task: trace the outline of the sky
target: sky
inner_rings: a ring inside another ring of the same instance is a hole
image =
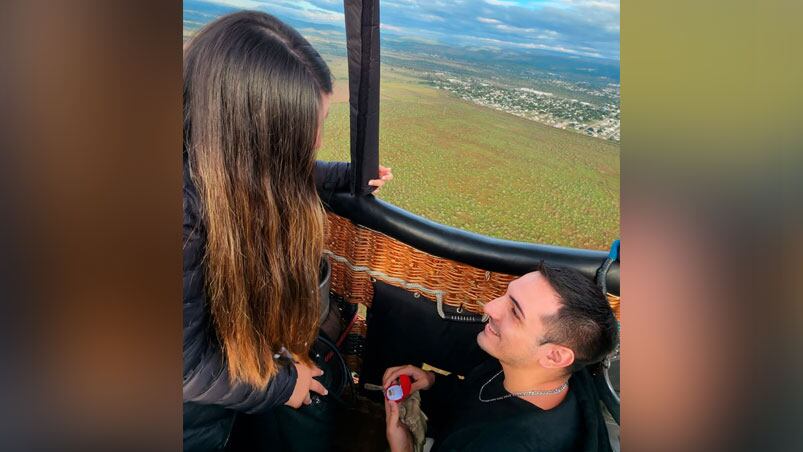
[[[383,34],[403,36],[429,40],[439,43],[499,50],[510,49],[535,49],[571,55],[619,60],[620,14],[619,0],[380,0],[381,29]],[[199,0],[205,3],[215,4],[237,8],[261,10],[282,17],[287,17],[308,22],[340,26],[344,25],[343,0]]]

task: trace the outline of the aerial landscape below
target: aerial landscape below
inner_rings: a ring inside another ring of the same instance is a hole
[[[412,212],[438,222],[495,237],[529,242],[604,250],[619,236],[620,114],[619,60],[553,52],[537,49],[501,49],[490,46],[451,46],[429,39],[383,30],[381,44],[380,156],[383,165],[392,167],[396,178],[378,197]],[[325,128],[324,144],[319,157],[325,160],[349,160],[348,76],[343,25],[315,23],[278,15],[308,39],[329,64],[335,78],[335,96]],[[196,0],[185,2],[183,39],[189,39],[203,24],[238,8]]]

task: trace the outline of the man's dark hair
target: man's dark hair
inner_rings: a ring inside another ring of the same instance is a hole
[[[575,355],[575,363],[568,369],[571,373],[588,365],[600,362],[614,350],[618,340],[618,323],[606,297],[592,279],[572,268],[559,266],[551,266],[542,262],[536,269],[544,276],[560,298],[561,306],[556,314],[544,319],[547,329],[543,342],[560,344],[571,348]]]

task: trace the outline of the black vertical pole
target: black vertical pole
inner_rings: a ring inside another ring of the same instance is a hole
[[[348,58],[350,119],[351,165],[352,170],[351,193],[358,196],[369,194],[373,190],[367,183],[378,176],[379,148],[379,92],[380,70],[379,43],[379,0],[344,0]]]

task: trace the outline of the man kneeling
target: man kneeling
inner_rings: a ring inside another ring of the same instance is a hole
[[[478,344],[490,356],[461,380],[453,375],[446,377],[410,365],[386,369],[382,384],[387,388],[402,374],[411,376],[413,391],[422,389],[422,408],[429,418],[427,436],[435,439],[433,451],[527,450],[532,451],[610,451],[605,423],[600,412],[598,395],[588,372],[581,370],[587,365],[599,362],[612,352],[618,340],[618,323],[605,297],[592,281],[574,269],[541,265],[538,269],[511,282],[505,294],[483,306],[490,320],[477,337]],[[398,403],[386,401],[387,438],[393,452],[414,450],[409,432],[399,420]]]

